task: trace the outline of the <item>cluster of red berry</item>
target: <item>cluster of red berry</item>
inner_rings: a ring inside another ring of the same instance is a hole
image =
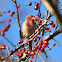
[[[35,55],[35,50],[36,52],[38,48],[41,52],[44,52],[45,51],[44,47],[45,49],[49,43],[47,42],[49,41],[43,40],[43,44],[41,45],[35,45],[35,46],[32,51],[28,50],[25,51],[25,53],[31,55],[31,56]],[[34,38],[34,42],[38,41],[37,40],[37,38]],[[19,44],[23,42],[21,41],[20,39],[18,42]]]
[[[42,25],[44,22],[42,22],[42,19],[37,19],[37,16],[36,18],[32,19],[39,22],[38,23]],[[52,25],[50,26],[55,27],[55,25],[52,20],[51,22],[50,20],[49,25]],[[47,28],[46,26],[45,30],[49,32],[51,32],[51,31],[48,26]]]
[[[35,55],[35,51],[32,51],[26,50],[25,53],[32,56]]]
[[[51,22],[50,20],[49,24],[53,27],[55,27],[55,25],[52,20]]]
[[[34,9],[37,10],[39,5],[40,4],[36,2],[35,5]]]
[[[23,55],[23,53],[21,53],[18,51],[16,51],[15,54],[20,57],[24,56]]]
[[[11,14],[9,9],[8,12],[9,14],[10,12],[10,16],[13,16],[15,14],[14,10]],[[9,23],[11,20],[9,17],[8,19]]]
[[[49,24],[53,27],[55,27],[55,23],[54,25],[53,21],[50,21]],[[50,27],[46,27],[45,30],[50,32],[52,31],[48,28]]]
[[[36,2],[35,5],[34,9],[37,10],[38,10],[39,5],[40,4]],[[32,4],[32,2],[29,2],[28,5],[31,6]]]
[[[21,47],[19,50],[15,52],[16,55],[20,57],[24,56],[23,55]]]
[[[1,34],[3,37],[6,30],[7,32],[8,28],[9,30],[10,24],[7,24],[6,28],[2,30]],[[13,16],[15,14],[14,10],[11,14],[10,11],[9,9],[7,12],[10,13],[10,16]],[[11,20],[9,17],[8,19],[9,23]]]
[[[11,14],[9,9],[8,12],[9,14],[10,12],[10,16],[13,16],[15,14],[14,10]]]
[[[10,24],[7,24],[6,28],[2,30],[1,34],[3,37],[6,30],[7,32],[8,28],[9,30]]]
[[[46,48],[49,43],[47,42],[49,41],[43,40],[43,44],[41,45],[37,45],[32,49],[35,51],[37,51],[38,48],[41,52],[44,52],[45,49],[43,48]],[[34,42],[37,41],[37,38],[34,38]]]

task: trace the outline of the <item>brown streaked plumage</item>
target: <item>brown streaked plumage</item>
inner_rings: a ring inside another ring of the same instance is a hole
[[[26,16],[25,22],[24,20],[22,27],[23,33],[27,39],[28,38],[30,37],[28,36],[31,36],[37,28],[37,25],[36,24],[32,19],[36,17],[32,15],[27,15],[29,16]],[[30,41],[29,44],[29,51],[31,47],[32,50],[32,41]]]

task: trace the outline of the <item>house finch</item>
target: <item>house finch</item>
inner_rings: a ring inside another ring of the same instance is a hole
[[[25,36],[25,38],[29,38],[30,35],[32,35],[37,27],[37,26],[33,19],[36,18],[36,17],[32,15],[28,15],[27,17],[26,15],[26,18],[22,26],[23,33]],[[33,49],[32,48],[32,41],[29,41],[29,50]]]

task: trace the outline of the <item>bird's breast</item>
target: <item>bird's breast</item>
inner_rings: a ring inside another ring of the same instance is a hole
[[[33,27],[34,26],[33,21],[26,21],[26,26],[29,27]]]
[[[31,21],[25,21],[23,24],[22,28],[23,32],[23,34],[27,37],[28,37],[33,33],[36,28],[36,23],[34,21],[34,23]]]

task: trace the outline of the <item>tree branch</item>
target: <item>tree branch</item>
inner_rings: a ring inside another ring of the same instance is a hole
[[[45,40],[49,40],[48,41],[57,35],[61,33],[62,33],[62,29],[60,29],[56,31],[50,35],[48,35],[45,39]]]
[[[16,21],[18,22],[19,31],[20,37],[22,40],[21,28],[19,20],[19,16],[18,9],[19,7],[17,5],[16,0],[14,1],[16,9],[17,17]]]
[[[9,39],[4,36],[3,36],[14,48],[15,46]]]

